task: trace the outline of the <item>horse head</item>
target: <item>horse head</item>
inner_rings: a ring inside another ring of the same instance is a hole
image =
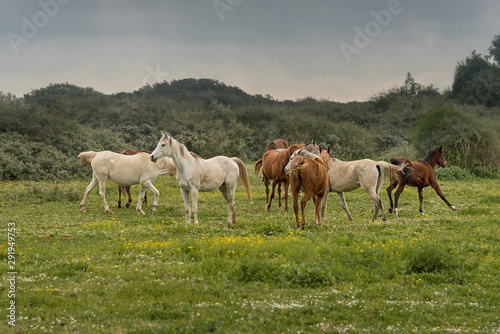
[[[161,138],[160,139],[155,149],[151,154],[151,160],[154,162],[166,156],[171,156],[172,152],[172,140],[173,138],[169,136],[167,132],[162,132]]]
[[[436,151],[437,159],[436,164],[443,168],[444,168],[447,166],[447,162],[444,156],[443,150],[441,145]]]
[[[330,145],[327,150],[322,150],[321,147],[319,149],[320,153],[319,157],[320,159],[324,164],[327,170],[329,169],[330,155],[330,149],[331,151]]]

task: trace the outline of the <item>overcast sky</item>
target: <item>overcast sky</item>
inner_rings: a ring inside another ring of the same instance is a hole
[[[108,0],[18,0],[0,0],[1,7],[0,18],[0,91],[13,93],[19,96],[52,83],[68,82],[80,86],[93,88],[103,93],[130,92],[146,84],[185,78],[212,78],[232,86],[236,86],[251,94],[268,94],[278,99],[297,99],[309,96],[337,101],[364,101],[380,92],[403,84],[406,73],[410,71],[417,82],[443,89],[451,86],[456,63],[471,54],[472,50],[485,54],[494,36],[500,34],[500,1],[496,0],[269,0]]]

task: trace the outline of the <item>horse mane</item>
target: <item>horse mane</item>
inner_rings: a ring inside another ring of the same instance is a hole
[[[186,156],[186,152],[196,159],[203,159],[198,155],[188,150],[186,146],[183,144],[174,139],[173,137],[169,136],[169,143],[171,147],[172,145],[172,141],[175,140],[179,147],[179,152],[182,157],[184,157]]]
[[[433,157],[437,150],[438,151],[441,147],[439,146],[434,146],[427,152],[426,156],[421,159],[420,159],[417,161],[428,163],[432,157]]]
[[[303,149],[304,148],[304,144],[294,144],[292,145],[286,149],[277,152],[278,156],[277,157],[277,161],[284,166],[286,166],[288,164],[290,156],[294,153],[293,152],[299,149]]]
[[[91,166],[91,162],[94,158],[95,157],[97,152],[93,151],[89,151],[87,152],[81,152],[78,156],[83,162],[90,166]]]

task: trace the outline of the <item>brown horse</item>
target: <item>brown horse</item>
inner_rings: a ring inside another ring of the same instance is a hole
[[[390,159],[390,162],[395,165],[407,164],[407,165],[402,172],[389,172],[390,181],[390,185],[387,189],[390,202],[390,213],[394,209],[394,213],[397,217],[397,206],[400,194],[402,193],[406,185],[418,188],[419,200],[420,204],[419,211],[422,215],[423,187],[431,186],[445,203],[454,211],[457,209],[449,203],[443,194],[437,182],[434,169],[435,165],[445,168],[447,164],[441,147],[436,146],[430,149],[425,157],[415,162],[402,158]],[[392,190],[397,186],[398,187],[395,193],[395,198],[394,207],[391,194]]]
[[[118,208],[121,208],[121,196],[128,196],[128,203],[126,204],[126,208],[130,207],[132,201],[132,197],[130,191],[130,186],[119,186],[119,191]],[[140,152],[130,149],[126,149],[119,153],[121,154],[128,155],[134,155],[138,153],[146,153],[151,154],[151,152],[149,151],[144,150],[138,151]],[[143,204],[147,204],[147,194],[146,192],[144,196],[144,200]]]
[[[281,150],[272,150],[265,152],[263,156],[255,165],[255,174],[257,175],[260,169],[262,168],[263,177],[263,181],[266,187],[266,211],[269,211],[271,203],[275,193],[275,188],[277,184],[284,183],[284,191],[285,209],[288,213],[288,188],[289,180],[288,175],[284,172],[284,168],[288,162],[292,154],[295,150],[304,148],[304,144],[293,144],[289,148]],[[278,189],[279,207],[281,210],[281,189],[279,186]],[[272,190],[271,197],[269,197],[269,184],[272,180]]]
[[[264,151],[265,152],[272,150],[281,149],[285,149],[291,146],[291,144],[287,141],[283,139],[277,139],[273,141],[271,141],[269,142],[266,147]]]
[[[290,184],[292,193],[294,212],[296,220],[296,229],[300,228],[298,208],[298,197],[300,189],[305,193],[301,201],[302,223],[302,229],[305,229],[305,209],[308,200],[312,197],[315,205],[314,224],[319,225],[321,218],[320,214],[321,204],[328,193],[329,186],[328,173],[330,154],[330,146],[327,150],[320,150],[320,156],[314,159],[298,156],[293,159],[290,166]]]

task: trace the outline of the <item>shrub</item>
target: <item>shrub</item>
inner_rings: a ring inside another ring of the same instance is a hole
[[[449,163],[464,168],[472,168],[475,166],[500,166],[500,132],[497,130],[500,125],[498,122],[491,121],[487,122],[452,105],[444,105],[430,111],[418,124],[414,136],[414,145],[418,152],[423,156],[429,148],[435,145],[443,145],[446,158]]]

